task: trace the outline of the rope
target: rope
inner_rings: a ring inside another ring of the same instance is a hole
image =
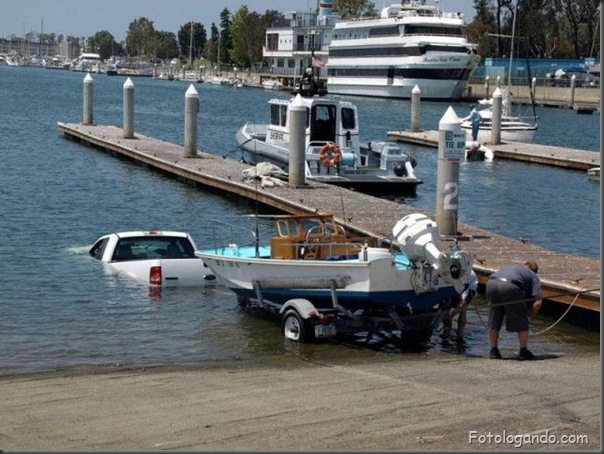
[[[540,331],[533,334],[533,335],[537,336],[542,334],[548,331],[554,327],[563,320],[563,319],[569,312],[577,300],[580,295],[593,290],[588,290],[586,291],[578,292],[572,302],[566,310],[553,324],[546,328]],[[485,328],[489,329],[489,324],[485,323],[476,305],[473,305],[478,316],[478,317]],[[520,300],[506,303],[502,303],[495,305],[490,306],[499,306],[509,304],[514,304],[527,301],[528,300]],[[566,295],[561,293],[559,296]]]
[[[572,307],[577,300],[581,292],[580,292],[578,293],[577,293],[574,299],[567,309],[558,320],[549,327],[540,331],[536,333],[533,334],[535,335],[540,335],[544,333],[555,326],[565,317]]]

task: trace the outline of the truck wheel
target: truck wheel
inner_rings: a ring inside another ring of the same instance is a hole
[[[303,320],[299,313],[293,309],[288,309],[282,319],[282,328],[285,338],[289,339],[296,342],[300,342],[304,343],[310,341],[310,334],[308,325],[305,320]]]

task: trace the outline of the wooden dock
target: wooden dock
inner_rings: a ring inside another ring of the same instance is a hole
[[[251,166],[229,159],[225,159],[217,155],[199,152],[197,158],[184,158],[184,147],[137,134],[134,139],[124,139],[121,127],[58,123],[58,128],[68,138],[129,159],[178,178],[213,188],[266,205],[287,213],[321,212],[334,213],[339,222],[356,232],[383,238],[391,235],[391,229],[399,219],[416,211],[434,217],[429,212],[402,204],[325,184],[310,182],[303,188],[295,188],[288,185],[262,188],[260,184],[242,182],[242,171]],[[490,273],[505,265],[524,262],[530,259],[538,262],[540,267],[539,274],[543,284],[545,299],[599,312],[600,308],[600,282],[601,266],[598,260],[561,254],[468,225],[459,223],[458,228],[460,234],[472,240],[460,242],[461,246],[475,256],[474,268],[483,283]]]
[[[531,143],[515,142],[507,142],[497,145],[484,144],[493,151],[495,159],[509,159],[514,160],[585,171],[590,168],[600,166],[600,153]],[[417,132],[405,131],[389,131],[386,136],[393,141],[418,144],[429,147],[438,148],[438,131],[431,130]]]

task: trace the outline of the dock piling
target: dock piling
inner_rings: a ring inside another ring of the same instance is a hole
[[[492,109],[491,142],[489,143],[496,145],[501,143],[501,128],[502,106],[502,92],[498,87],[494,92],[492,97],[493,101]],[[511,103],[511,100],[507,101]]]
[[[89,72],[87,73],[83,81],[83,110],[82,125],[93,125],[93,79]]]
[[[184,157],[188,158],[197,157],[197,118],[199,111],[199,98],[198,93],[193,84],[191,84],[185,94],[185,125],[184,130],[185,134],[184,141]]]
[[[411,93],[411,131],[416,132],[420,131],[420,101],[421,91],[417,84],[415,85]]]
[[[439,122],[439,135],[437,173],[437,183],[436,220],[440,235],[457,235],[458,210],[459,202],[459,168],[461,156],[465,149],[466,135],[461,128],[461,121],[451,106],[449,107]]]
[[[485,78],[485,99],[488,99],[490,96],[490,79],[488,75]]]
[[[123,138],[134,138],[134,85],[130,77],[128,77],[123,86]]]
[[[574,105],[575,95],[576,77],[577,76],[573,74],[571,77],[570,81],[570,85],[569,96],[568,106],[571,107]]]
[[[305,138],[306,116],[306,109],[299,94],[294,99],[290,106],[290,123],[289,128],[290,136],[289,175],[288,180],[291,185],[295,187],[301,186],[305,184]]]

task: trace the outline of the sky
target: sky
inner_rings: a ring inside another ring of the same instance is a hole
[[[208,34],[212,23],[219,24],[221,11],[226,8],[233,14],[241,5],[246,5],[250,11],[255,11],[261,14],[268,10],[276,10],[282,12],[311,10],[316,8],[317,0],[163,0],[0,0],[0,37],[8,38],[13,35],[21,37],[30,32],[38,32],[61,34],[65,36],[88,37],[99,31],[108,30],[118,42],[124,40],[130,23],[141,17],[145,17],[152,21],[156,30],[177,33],[181,26],[190,21],[199,22],[204,25]],[[441,6],[446,11],[458,11],[464,14],[469,23],[474,15],[473,2],[469,0],[440,0]],[[377,9],[397,1],[375,0]],[[427,4],[434,4],[432,0],[428,0]]]

